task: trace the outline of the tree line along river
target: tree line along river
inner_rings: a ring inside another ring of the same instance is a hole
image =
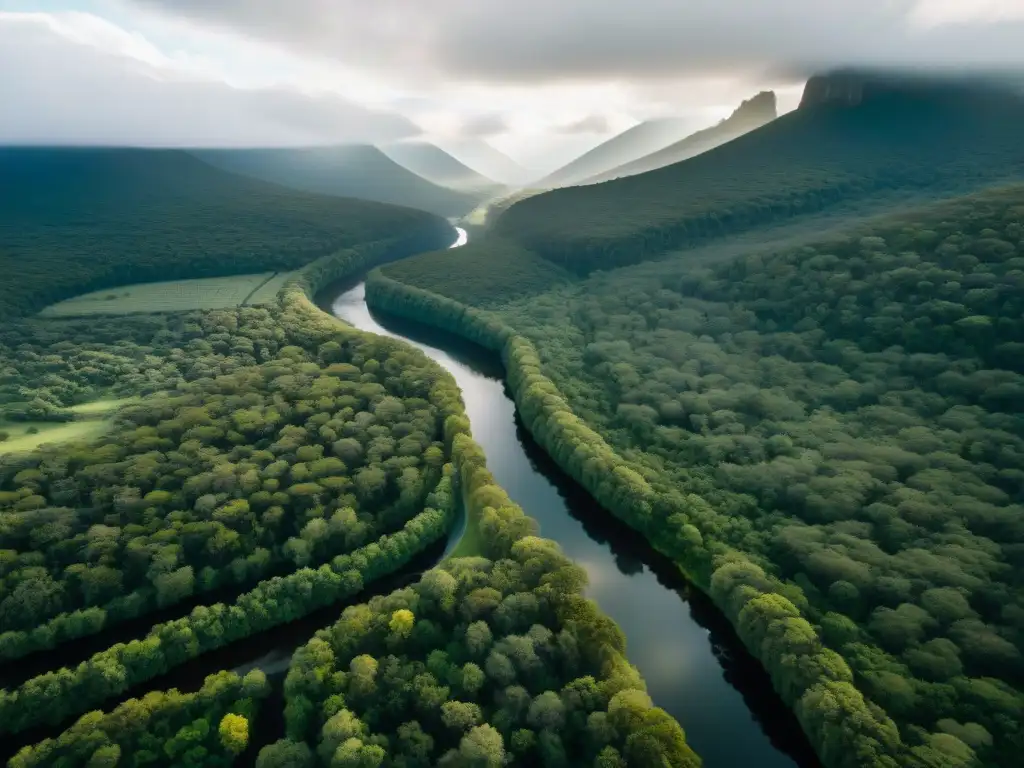
[[[540,523],[540,535],[558,542],[564,552],[588,572],[588,595],[621,627],[627,639],[627,656],[645,678],[652,700],[681,722],[690,744],[709,768],[733,768],[755,764],[761,768],[816,768],[819,764],[795,719],[774,692],[767,675],[745,649],[726,620],[705,596],[688,584],[676,567],[641,537],[603,509],[559,469],[522,426],[504,382],[501,362],[494,354],[453,335],[371,311],[365,300],[365,276],[326,288],[316,299],[321,308],[359,329],[396,338],[416,346],[451,373],[461,389],[476,441],[484,448],[491,471],[515,502]],[[241,672],[261,667],[274,684],[274,695],[267,701],[241,764],[252,764],[259,748],[284,736],[282,685],[292,653],[319,629],[334,622],[345,606],[335,605],[292,623],[199,657],[106,703],[104,710],[154,689],[198,690],[206,676],[225,668]],[[73,646],[45,653],[45,668],[75,665],[92,652],[145,634],[145,628],[129,622]],[[357,603],[407,584],[450,552],[459,537],[456,530],[448,542],[422,554],[403,572],[375,583],[351,602]],[[57,736],[70,722],[54,727],[40,727],[5,738],[0,750],[0,762],[6,762],[21,746]],[[0,683],[6,685],[33,674],[35,658],[29,657],[19,669],[0,670]],[[205,594],[193,601],[196,605],[234,596]],[[178,604],[170,612],[185,616],[194,605]],[[467,242],[466,232],[459,228],[455,248]]]
[[[361,280],[323,296],[319,305],[356,328],[413,343],[452,374],[462,391],[475,440],[484,448],[491,471],[515,502],[540,523],[540,534],[559,543],[563,551],[587,571],[590,583],[587,593],[625,632],[628,658],[643,674],[653,701],[680,721],[689,742],[708,768],[730,768],[754,764],[762,768],[807,767],[819,765],[794,716],[774,693],[768,676],[747,652],[724,617],[702,593],[691,587],[669,560],[655,551],[643,538],[597,505],[576,483],[566,476],[534,441],[517,417],[514,403],[504,384],[502,364],[496,355],[458,337],[370,310],[365,301],[365,282]],[[459,228],[454,248],[466,243],[466,232]]]

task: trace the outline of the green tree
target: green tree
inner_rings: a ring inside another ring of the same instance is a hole
[[[221,719],[218,729],[221,742],[228,751],[237,755],[244,751],[248,743],[249,735],[249,723],[245,716],[232,713],[228,713]]]

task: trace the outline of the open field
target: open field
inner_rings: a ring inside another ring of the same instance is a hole
[[[37,421],[21,422],[0,421],[0,433],[8,434],[8,439],[0,442],[0,454],[30,451],[46,443],[59,443],[94,439],[105,433],[111,425],[110,415],[122,406],[137,402],[141,398],[131,397],[127,398],[98,400],[73,406],[67,409],[78,416],[78,420],[67,422]]]
[[[0,455],[31,451],[46,443],[60,443],[93,439],[105,433],[110,426],[109,420],[101,418],[60,423],[56,422],[0,422],[0,432],[7,432],[10,436],[7,440],[0,442]],[[30,432],[34,428],[39,431]]]
[[[128,397],[126,398],[117,398],[97,400],[72,406],[68,410],[83,417],[108,414],[122,406],[139,402],[141,398],[135,397]]]
[[[65,317],[104,314],[125,314],[222,309],[267,303],[273,300],[282,286],[291,276],[292,272],[265,272],[237,276],[136,284],[92,292],[50,305],[40,312],[41,317]]]
[[[252,293],[244,303],[248,306],[257,306],[271,303],[275,301],[278,294],[285,284],[295,276],[296,272],[279,272]]]

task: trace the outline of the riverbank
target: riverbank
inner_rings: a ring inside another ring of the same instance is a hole
[[[628,659],[642,672],[653,700],[683,724],[689,742],[710,768],[750,764],[766,766],[815,766],[818,762],[795,718],[773,691],[771,681],[709,599],[689,584],[669,558],[656,552],[640,534],[595,505],[592,497],[562,471],[532,437],[517,415],[516,405],[505,383],[505,371],[499,356],[457,335],[439,332],[432,326],[369,310],[364,285],[351,283],[334,301],[321,300],[320,305],[355,327],[410,342],[451,372],[462,392],[474,440],[483,447],[498,484],[540,524],[541,535],[558,542],[566,554],[587,570],[590,582],[586,592],[626,634]]]
[[[749,652],[759,659],[771,678],[771,684],[787,706],[791,708],[825,766],[861,766],[865,760],[904,752],[896,727],[854,687],[852,671],[836,653],[827,648],[796,605],[784,596],[786,587],[740,553],[715,542],[711,530],[702,530],[698,499],[677,500],[659,492],[574,413],[553,382],[544,375],[535,348],[495,315],[390,279],[376,269],[367,280],[367,299],[370,306],[400,317],[457,334],[501,355],[507,374],[508,385],[527,428],[564,471],[581,484],[600,505],[639,532],[714,602],[738,632]],[[670,537],[657,528],[673,514],[680,524],[677,535]]]

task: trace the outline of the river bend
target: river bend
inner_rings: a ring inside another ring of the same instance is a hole
[[[642,672],[654,702],[678,719],[706,768],[764,768],[815,767],[819,765],[794,717],[775,694],[766,673],[745,650],[728,623],[707,598],[686,582],[671,562],[648,545],[644,539],[602,509],[544,453],[519,422],[511,395],[505,387],[500,360],[493,354],[456,336],[370,310],[365,301],[365,280],[347,286],[322,305],[339,318],[360,329],[409,342],[447,369],[460,386],[475,440],[484,448],[491,472],[516,503],[539,522],[541,535],[559,542],[564,552],[589,573],[588,593],[626,634],[628,659]],[[455,248],[466,243],[467,233],[459,227]]]
[[[412,343],[451,372],[461,389],[475,439],[484,448],[492,474],[514,500],[539,522],[542,535],[558,542],[569,557],[587,570],[590,584],[587,593],[625,632],[628,658],[642,673],[654,702],[678,719],[706,768],[820,768],[792,713],[777,698],[764,671],[743,647],[729,624],[705,596],[685,582],[677,568],[642,538],[603,509],[559,469],[522,426],[504,382],[502,365],[496,355],[456,336],[370,311],[366,303],[364,278],[324,290],[318,305],[359,329]],[[442,541],[419,556],[404,571],[373,583],[365,592],[344,603],[324,608],[306,617],[198,657],[103,704],[104,711],[153,689],[199,690],[205,677],[224,668],[243,673],[253,668],[263,669],[274,683],[274,693],[264,706],[258,727],[241,762],[251,765],[259,748],[284,735],[282,681],[295,648],[306,643],[316,630],[334,622],[346,604],[359,603],[407,584],[453,549],[457,531],[445,545]],[[43,726],[0,739],[0,765],[22,746],[57,736],[70,722]],[[47,667],[74,666],[92,651],[72,646],[44,653]],[[130,623],[89,640],[100,648],[146,634]],[[466,232],[459,228],[455,248],[467,242]],[[187,614],[188,607],[176,606],[177,615]]]

